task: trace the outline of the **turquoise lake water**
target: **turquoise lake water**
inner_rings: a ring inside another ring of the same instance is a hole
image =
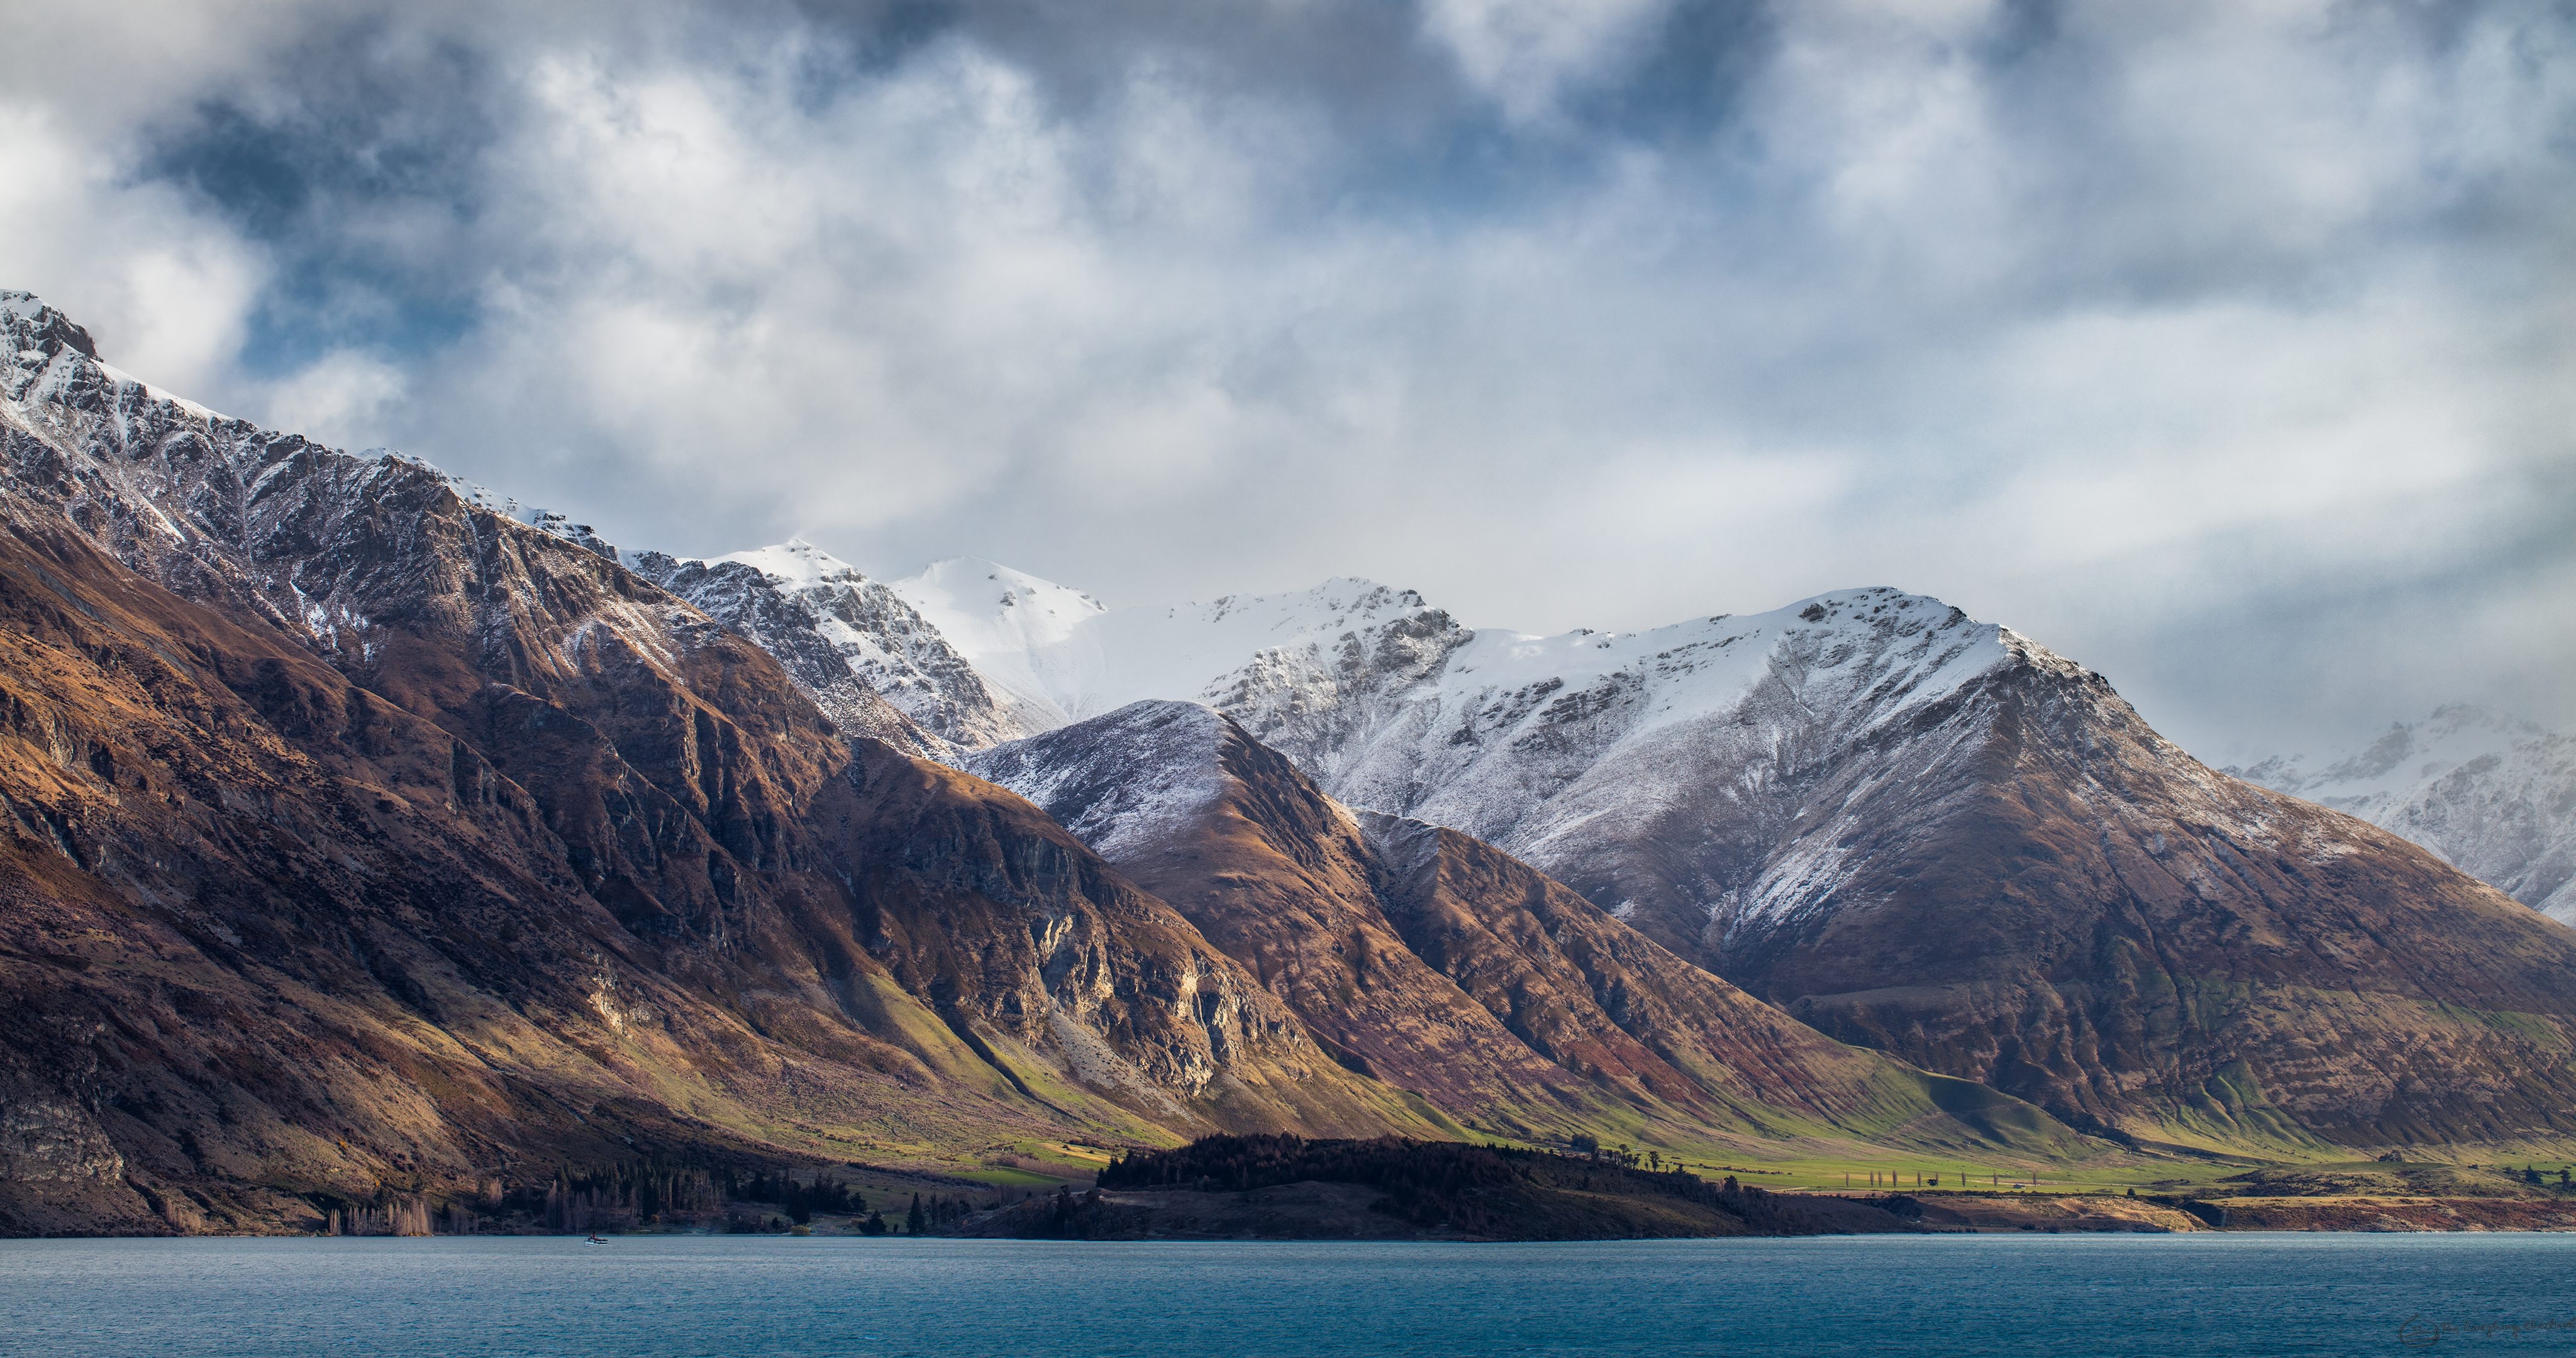
[[[314,1355],[844,1356],[1141,1355],[1207,1358],[1320,1355],[1949,1354],[2157,1355],[2576,1354],[2576,1235],[2209,1235],[2161,1236],[1948,1236],[1528,1245],[1320,1244],[1087,1244],[738,1237],[620,1237],[601,1247],[555,1238],[0,1241],[0,1354],[291,1357]]]

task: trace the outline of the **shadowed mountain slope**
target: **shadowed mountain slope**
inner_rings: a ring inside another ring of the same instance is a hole
[[[2349,817],[2212,772],[2154,734],[2099,677],[2032,647],[1962,686],[1916,720],[1808,768],[1788,842],[1833,867],[1829,885],[1775,910],[1720,915],[1709,945],[1722,971],[1829,1031],[2025,1096],[2082,1125],[2089,1119],[2151,1138],[2292,1143],[2317,1138],[2353,1146],[2562,1143],[2576,1131],[2576,935],[2393,835]]]

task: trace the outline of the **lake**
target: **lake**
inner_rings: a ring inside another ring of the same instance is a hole
[[[1310,1243],[1080,1244],[841,1238],[623,1236],[599,1247],[561,1238],[0,1241],[0,1354],[277,1358],[323,1355],[719,1356],[1185,1355],[1191,1358],[1328,1355],[1947,1354],[2197,1355],[2554,1354],[2576,1353],[2576,1299],[2558,1284],[2576,1263],[2576,1235],[1948,1236],[1499,1245]]]

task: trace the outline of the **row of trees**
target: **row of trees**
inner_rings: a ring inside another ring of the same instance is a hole
[[[1382,1191],[1377,1209],[1422,1225],[1500,1238],[1574,1238],[1603,1232],[1606,1220],[1633,1218],[1639,1233],[1663,1233],[1671,1214],[1649,1206],[1653,1199],[1678,1200],[1720,1213],[1756,1234],[1802,1234],[1835,1227],[1796,1199],[1745,1186],[1732,1175],[1714,1184],[1665,1161],[1650,1171],[1623,1149],[1575,1155],[1488,1145],[1402,1140],[1308,1140],[1290,1135],[1214,1136],[1174,1150],[1136,1152],[1112,1162],[1097,1178],[1101,1189],[1181,1187],[1206,1191],[1243,1192],[1306,1181],[1357,1184]],[[1079,1231],[1093,1203],[1067,1199],[1058,1206],[1062,1233]],[[1890,1198],[1888,1209],[1903,1217],[1910,1203]]]
[[[1392,1137],[1369,1140],[1309,1140],[1291,1135],[1212,1136],[1174,1150],[1133,1153],[1114,1161],[1097,1177],[1100,1188],[1188,1187],[1208,1191],[1246,1191],[1304,1181],[1350,1183],[1376,1188],[1387,1194],[1386,1210],[1426,1224],[1445,1222],[1470,1231],[1484,1229],[1474,1200],[1476,1192],[1531,1182],[1533,1166],[1541,1159],[1565,1159],[1543,1153],[1461,1143],[1410,1141]]]
[[[792,1223],[809,1224],[815,1214],[863,1215],[869,1210],[862,1196],[827,1172],[817,1173],[810,1183],[797,1180],[789,1171],[777,1170],[738,1177],[728,1174],[722,1185],[727,1196],[740,1201],[777,1204]]]
[[[1625,1143],[1605,1147],[1595,1136],[1585,1133],[1576,1133],[1567,1140],[1572,1153],[1597,1163],[1614,1164],[1630,1168],[1645,1166],[1660,1172],[1664,1167],[1660,1152],[1651,1150],[1641,1155]]]
[[[509,1186],[490,1178],[440,1202],[418,1193],[387,1192],[364,1202],[326,1193],[313,1196],[325,1233],[336,1235],[390,1235],[464,1234],[499,1229],[582,1234],[658,1225],[743,1232],[777,1230],[810,1223],[817,1214],[855,1217],[868,1234],[892,1234],[898,1229],[851,1184],[827,1169],[802,1178],[786,1168],[695,1165],[647,1161],[568,1167],[542,1181]],[[914,1195],[899,1229],[918,1236],[952,1224],[976,1209],[964,1197]],[[776,1211],[742,1211],[745,1204],[758,1204]]]
[[[335,1236],[427,1236],[433,1234],[431,1210],[425,1201],[416,1197],[397,1197],[375,1206],[357,1204],[325,1210],[324,1233]]]

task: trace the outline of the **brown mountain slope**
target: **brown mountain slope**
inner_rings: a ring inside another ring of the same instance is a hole
[[[1211,940],[1249,967],[1355,1067],[1417,1092],[1456,1117],[1507,1116],[1513,1108],[1562,1112],[1588,1103],[1582,1083],[1529,1048],[1410,951],[1377,906],[1369,859],[1355,825],[1275,756],[1259,751],[1215,713],[1188,704],[1149,704],[1001,748],[969,762],[977,773],[1025,793],[1085,837],[1131,878],[1174,901]],[[1173,781],[1219,792],[1166,817]],[[1271,763],[1247,781],[1234,775],[1236,765],[1267,755]]]
[[[358,1198],[625,1154],[750,1150],[917,1152],[1003,1136],[1128,1135],[1221,1126],[1402,1126],[1408,1120],[1314,1051],[1291,1017],[1162,905],[1135,891],[1019,798],[868,744],[814,791],[795,870],[740,872],[723,898],[720,846],[699,861],[708,915],[626,917],[582,889],[571,844],[548,829],[595,811],[518,782],[469,744],[353,686],[318,661],[125,575],[68,532],[19,522],[0,535],[0,794],[9,817],[0,859],[0,1004],[11,1039],[0,1060],[0,1228],[23,1230],[222,1226],[292,1218],[296,1192]],[[610,758],[573,719],[520,695],[494,704],[485,746],[572,784]],[[613,769],[597,787],[641,781]]]
[[[1008,1135],[1167,1137],[1219,1126],[1384,1131],[1423,1125],[1391,1094],[1325,1059],[1290,1013],[1220,951],[1021,799],[866,739],[843,740],[767,656],[621,568],[603,548],[514,521],[418,463],[337,455],[172,401],[98,366],[83,337],[45,312],[19,341],[0,412],[0,458],[8,469],[5,644],[12,733],[0,782],[15,832],[0,862],[0,997],[13,1035],[0,1100],[0,1230],[271,1221],[297,1210],[278,1194],[427,1186],[593,1153],[735,1146],[922,1155]]]
[[[1955,1081],[1941,1081],[1829,1040],[1638,935],[1565,888],[1478,840],[1393,817],[1355,818],[1227,717],[1190,703],[1149,702],[973,756],[970,767],[1031,797],[1249,966],[1349,1060],[1475,1125],[1536,1137],[1611,1126],[1669,1145],[1809,1135],[1860,1135],[1951,1146],[2003,1141],[2070,1151],[2076,1141],[2032,1108]]]
[[[1877,738],[1806,769],[1792,791],[1810,822],[1786,827],[1781,852],[1802,843],[1831,892],[1800,904],[1714,920],[1706,937],[1722,972],[1832,1033],[2030,1098],[2064,1117],[2158,1139],[2363,1145],[2565,1143],[2576,1127],[2576,935],[2405,842],[2353,819],[2213,773],[2153,733],[2099,677],[2027,644],[2015,657]]]

